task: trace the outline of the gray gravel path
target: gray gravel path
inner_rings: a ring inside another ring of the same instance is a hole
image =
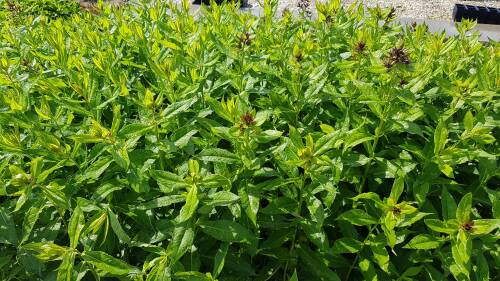
[[[500,8],[500,0],[480,0],[472,1],[468,0],[464,1],[456,0],[342,0],[344,6],[348,6],[357,2],[362,3],[368,7],[373,7],[378,5],[384,7],[394,7],[396,10],[396,16],[400,18],[429,19],[452,21],[452,15],[454,4],[458,3],[474,5],[479,5]],[[299,2],[309,1],[311,9],[314,9],[315,0],[279,0],[278,9],[278,15],[281,15],[284,10],[297,11],[299,10],[298,6]],[[264,0],[248,0],[249,4],[254,7]],[[85,5],[89,5],[89,2],[97,2],[97,0],[77,0]],[[128,0],[104,0],[116,3],[126,2]],[[181,0],[174,0],[174,2],[181,2]],[[329,1],[327,0],[317,0],[320,1]]]
[[[355,2],[359,2],[369,7],[373,7],[378,5],[384,7],[394,7],[396,10],[396,15],[401,18],[430,19],[435,19],[451,21],[452,17],[453,8],[456,3],[487,6],[500,8],[500,0],[478,1],[438,0],[342,0],[345,7]],[[292,10],[298,10],[298,4],[300,0],[279,0],[279,4],[278,13],[281,14],[283,10],[287,9]],[[258,5],[258,0],[249,0],[249,3],[253,5]],[[314,6],[314,0],[310,0],[312,9]]]

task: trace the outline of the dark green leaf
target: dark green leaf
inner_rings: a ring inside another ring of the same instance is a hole
[[[210,148],[202,151],[199,155],[199,159],[203,161],[216,162],[223,163],[232,164],[240,162],[240,158],[236,155],[226,150],[217,148]]]
[[[13,220],[11,216],[6,209],[4,209],[1,205],[0,208],[0,243],[8,243],[13,245],[17,245],[18,242],[18,238],[15,225]]]
[[[254,235],[246,228],[239,224],[235,222],[226,220],[220,220],[216,221],[203,221],[199,223],[199,226],[203,232],[217,240],[227,242],[253,243],[255,239]]]
[[[130,265],[121,260],[111,256],[104,252],[100,251],[86,251],[81,254],[83,260],[93,265],[97,268],[105,272],[115,275],[122,275],[120,276],[129,275],[140,274],[141,271],[137,268]]]
[[[403,248],[414,249],[422,249],[426,250],[438,248],[441,245],[442,241],[441,239],[427,234],[420,234],[411,239]]]
[[[368,214],[364,211],[359,209],[352,209],[340,215],[337,219],[345,220],[355,225],[362,226],[368,225],[375,224],[377,223],[377,219]]]

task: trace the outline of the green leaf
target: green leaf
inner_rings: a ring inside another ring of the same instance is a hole
[[[459,223],[464,223],[469,221],[470,220],[470,216],[472,205],[472,193],[468,193],[462,197],[461,201],[460,201],[456,210],[456,217]]]
[[[41,157],[37,157],[30,162],[30,169],[31,177],[32,177],[36,180],[42,171],[43,167],[43,158]]]
[[[155,170],[150,172],[151,176],[157,181],[161,191],[165,193],[169,193],[177,189],[189,187],[189,184],[188,184],[179,176],[175,174],[165,171],[155,171]]]
[[[200,169],[199,162],[195,160],[191,159],[189,159],[188,162],[188,170],[191,176],[193,177],[199,175]]]
[[[171,195],[169,196],[165,196],[156,198],[144,203],[137,206],[138,209],[143,210],[147,210],[156,208],[167,207],[173,204],[179,203],[185,201],[185,197],[181,195]]]
[[[423,249],[425,250],[438,248],[441,245],[442,241],[441,239],[427,234],[421,234],[416,236],[406,244],[403,248],[412,249]]]
[[[211,207],[220,206],[226,206],[235,202],[239,200],[239,196],[231,192],[227,191],[221,191],[209,195],[207,200],[206,205]]]
[[[336,144],[339,139],[342,135],[340,131],[335,131],[326,135],[325,135],[318,139],[314,145],[314,156],[318,156],[323,154],[329,150],[335,147]]]
[[[362,248],[363,247],[363,243],[355,239],[351,238],[344,237],[336,240],[332,248],[332,252],[336,254],[351,253],[355,253],[359,252]]]
[[[375,269],[372,262],[369,261],[371,260],[365,259],[361,259],[358,265],[359,265],[360,270],[364,278],[364,280],[369,281],[377,281],[379,280]]]
[[[69,200],[63,190],[65,186],[60,186],[55,182],[51,182],[50,184],[45,186],[42,190],[44,194],[51,202],[54,206],[63,209],[68,209],[69,207]]]
[[[477,269],[475,273],[477,281],[488,281],[490,280],[490,276],[489,271],[490,273],[488,262],[484,255],[480,252],[479,252],[476,257],[477,262]]]
[[[382,200],[381,200],[379,195],[375,193],[371,192],[366,192],[368,193],[362,193],[350,199],[356,202],[362,199],[366,199],[371,200],[377,203],[378,204],[382,204]]]
[[[111,129],[111,133],[114,135],[116,135],[122,121],[121,114],[121,105],[118,104],[114,104],[113,107],[113,119]]]
[[[25,244],[22,248],[29,251],[33,251],[37,253],[36,257],[41,260],[44,261],[61,260],[64,256],[66,252],[66,248],[55,244],[51,242],[37,242],[33,243]]]
[[[359,209],[352,209],[340,215],[337,219],[341,220],[345,220],[355,225],[359,226],[363,226],[367,225],[376,224],[378,223],[377,219],[376,219],[364,211]]]
[[[429,192],[430,186],[430,184],[428,183],[417,182],[413,187],[413,193],[415,198],[419,204],[420,205],[424,204],[426,201],[427,196]]]
[[[470,273],[470,268],[471,266],[470,261],[472,250],[472,239],[468,239],[464,241],[459,240],[453,241],[451,247],[453,259],[456,263],[450,267],[450,270],[457,279],[463,278],[460,275],[464,275],[468,280]]]
[[[81,255],[83,260],[93,265],[98,269],[111,274],[116,275],[122,276],[127,275],[135,275],[140,274],[141,271],[137,268],[132,266],[121,260],[111,256],[105,252],[99,251],[84,251]]]
[[[84,174],[84,178],[87,179],[97,179],[107,170],[109,166],[113,161],[114,160],[108,157],[101,157],[85,170]]]
[[[241,199],[241,204],[244,209],[246,214],[248,217],[252,222],[255,227],[257,226],[257,215],[260,205],[259,200],[257,197],[248,194],[245,187],[238,188],[239,196]]]
[[[13,220],[11,216],[7,211],[7,210],[0,206],[0,243],[9,243],[7,244],[17,245],[18,241],[18,238],[15,225]]]
[[[296,248],[299,255],[300,260],[299,262],[304,266],[309,269],[310,272],[317,276],[320,280],[337,281],[341,280],[337,274],[333,271],[325,264],[325,260],[320,257],[318,253],[312,251],[307,248]]]
[[[298,279],[296,270],[294,270],[294,272],[289,280],[290,281],[299,281]]]
[[[259,143],[267,143],[277,139],[281,137],[282,133],[281,131],[273,130],[265,130],[259,135],[255,137],[255,140]]]
[[[412,277],[416,276],[422,271],[423,267],[424,266],[414,266],[410,267],[403,272],[402,277],[407,278],[409,280],[411,280],[412,279],[408,277]]]
[[[172,238],[172,242],[168,246],[167,251],[171,253],[172,259],[174,263],[181,258],[191,247],[193,244],[195,233],[193,228],[190,224],[184,223],[176,226],[173,231]]]
[[[305,148],[304,147],[304,145],[302,141],[302,138],[298,130],[294,127],[290,125],[289,126],[289,137],[292,143],[295,147],[297,150]]]
[[[180,223],[184,222],[190,219],[196,211],[197,208],[199,203],[198,196],[198,189],[196,185],[192,185],[188,192],[186,197],[186,201],[184,205],[181,209],[179,215],[176,219],[177,222]]]
[[[458,223],[452,221],[452,220],[444,222],[436,219],[425,219],[424,222],[429,228],[437,232],[452,234],[458,231]]]
[[[131,241],[131,239],[124,230],[120,223],[116,214],[112,212],[111,208],[107,208],[109,221],[114,232],[120,241],[123,243],[129,244]]]
[[[471,112],[469,111],[468,110],[464,117],[463,121],[465,130],[469,131],[472,130],[474,121],[474,118]]]
[[[80,235],[81,232],[85,225],[84,217],[84,213],[83,212],[79,206],[75,206],[77,207],[74,209],[68,224],[68,233],[70,240],[70,247],[74,249],[77,247]]]
[[[176,272],[174,276],[177,279],[192,281],[210,281],[214,280],[210,277],[210,273],[205,274],[195,271],[187,271],[185,272]]]
[[[174,103],[169,105],[161,114],[162,118],[162,122],[164,122],[171,119],[181,113],[186,111],[194,104],[195,104],[198,99],[194,96],[193,98],[180,101]]]
[[[446,164],[440,162],[438,166],[441,172],[445,175],[450,178],[454,178],[454,174],[453,169],[450,165]]]
[[[306,205],[308,209],[313,221],[317,223],[318,227],[322,227],[324,219],[325,219],[325,212],[322,204],[321,201],[314,196],[309,196],[308,200],[307,205]]]
[[[387,251],[383,245],[384,244],[378,243],[373,243],[370,245],[371,251],[372,249],[373,256],[376,262],[380,267],[383,271],[388,272],[389,270],[389,261],[390,259]]]
[[[64,160],[62,160],[50,168],[49,169],[45,169],[44,171],[40,173],[36,179],[36,182],[42,184],[40,183],[44,183],[47,178],[55,171],[63,167],[69,163]]]
[[[217,252],[214,259],[213,273],[212,273],[214,277],[216,277],[220,275],[224,266],[225,260],[229,247],[229,243],[223,242],[225,243],[221,243],[221,245],[217,251]]]
[[[444,148],[447,142],[448,138],[448,132],[445,121],[439,121],[439,122],[434,132],[434,155],[439,155],[440,153]]]
[[[135,124],[130,124],[126,125],[118,132],[118,136],[123,139],[127,139],[142,136],[153,128],[153,126],[147,124],[137,123],[133,123]]]
[[[123,169],[126,171],[127,170],[128,170],[130,164],[130,160],[128,154],[126,146],[123,145],[118,147],[116,146],[110,148],[110,151],[114,161]]]
[[[76,135],[69,137],[76,142],[84,144],[91,143],[99,143],[104,141],[104,139],[103,138],[91,135],[81,134],[83,135]]]
[[[445,279],[444,275],[432,266],[428,264],[426,264],[425,267],[427,273],[428,273],[427,277],[432,281],[438,281],[445,280]]]
[[[73,272],[74,263],[75,259],[76,253],[70,250],[65,253],[65,254],[62,259],[62,261],[57,270],[57,281],[71,281],[75,280]]]
[[[454,199],[448,191],[446,187],[443,187],[441,195],[441,201],[442,209],[443,219],[447,220],[452,219],[456,217],[456,213],[457,205]]]
[[[219,220],[215,221],[203,221],[198,224],[203,232],[217,240],[226,242],[230,242],[251,243],[255,242],[255,236],[248,229],[237,223],[232,221],[226,220]]]
[[[404,190],[404,177],[397,177],[394,182],[391,190],[390,197],[393,201],[393,203],[399,202],[398,201],[400,196]]]
[[[475,235],[481,235],[490,233],[496,229],[500,228],[500,219],[478,219],[473,221],[473,228],[472,233]]]
[[[201,183],[203,187],[208,188],[217,188],[230,189],[231,185],[231,183],[228,178],[225,177],[221,175],[210,174],[203,177],[203,179]]]
[[[240,162],[240,158],[236,155],[226,150],[218,148],[210,148],[202,151],[199,155],[199,159],[203,161],[212,162],[224,163],[228,164],[232,164]]]
[[[98,202],[100,202],[107,198],[108,196],[109,195],[116,191],[124,189],[123,188],[123,186],[116,182],[113,181],[104,183],[100,186],[99,186],[92,196],[92,199]]]
[[[23,221],[23,225],[22,227],[23,231],[23,235],[20,242],[18,243],[22,244],[28,240],[33,229],[35,225],[38,220],[40,213],[42,212],[45,207],[45,202],[42,200],[38,200],[26,213]]]

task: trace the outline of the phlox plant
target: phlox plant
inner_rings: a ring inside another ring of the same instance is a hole
[[[404,26],[396,23],[392,9],[364,8],[362,4],[342,7],[340,0],[316,4],[317,17],[306,13],[276,15],[276,1],[263,1],[263,16],[255,16],[232,5],[210,5],[193,14],[187,2],[145,1],[119,6],[99,3],[93,13],[78,11],[62,18],[33,14],[13,16],[16,10],[2,9],[0,20],[0,280],[134,280],[138,281],[197,280],[243,281],[352,280],[494,280],[500,275],[500,205],[499,132],[500,47],[497,41],[481,42],[470,21],[459,23],[457,36],[429,32],[424,24]]]

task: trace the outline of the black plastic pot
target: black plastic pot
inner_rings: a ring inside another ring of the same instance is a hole
[[[488,7],[469,5],[460,4],[456,4],[454,8],[453,15],[454,21],[459,22],[464,19],[475,20],[481,24],[500,24],[500,9],[492,7]]]

